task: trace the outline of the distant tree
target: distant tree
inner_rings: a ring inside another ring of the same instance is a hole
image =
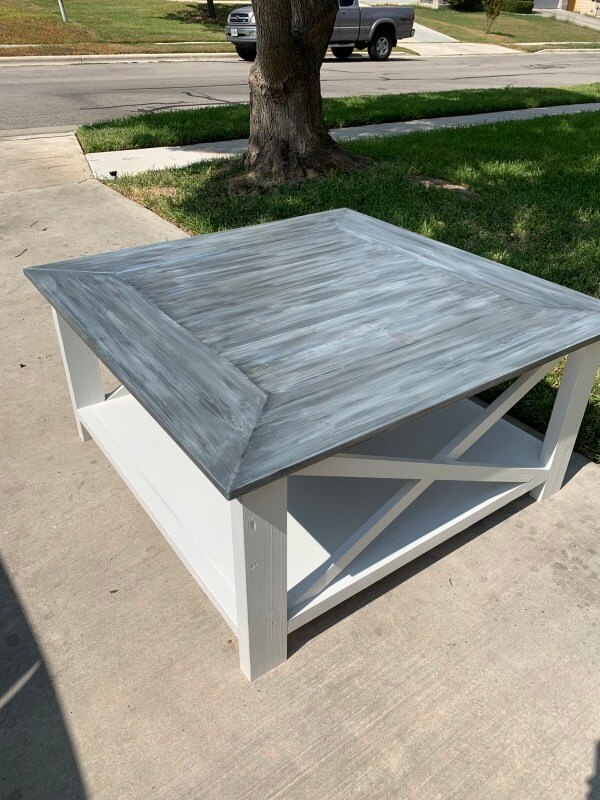
[[[482,0],[484,10],[486,17],[486,34],[489,34],[494,23],[496,21],[500,14],[502,6],[502,0]]]
[[[214,0],[206,0],[207,8],[207,12],[210,19],[216,21],[217,19],[216,8],[215,10]]]
[[[335,142],[329,134],[324,118],[320,82],[320,69],[330,41],[338,8],[338,0],[254,0],[253,5],[258,30],[257,57],[250,71],[250,137],[245,162],[250,180],[273,182],[303,180],[307,177],[334,169],[355,166],[365,160],[354,156]]]

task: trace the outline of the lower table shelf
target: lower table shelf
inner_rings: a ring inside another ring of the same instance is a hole
[[[235,633],[237,629],[230,504],[131,395],[123,391],[103,402],[78,410],[82,422]],[[435,482],[317,596],[289,610],[288,630],[292,631],[532,488],[535,483]],[[293,476],[288,478],[288,590],[291,594],[314,573],[345,540],[404,483],[396,480]],[[444,444],[484,410],[471,400],[462,400],[358,445],[348,452],[411,458],[432,459]],[[542,442],[504,419],[497,423],[468,452],[468,461],[519,466],[538,466]]]

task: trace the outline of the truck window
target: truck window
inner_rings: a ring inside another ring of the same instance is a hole
[[[348,7],[354,5],[354,0],[339,0],[339,6],[342,7]]]

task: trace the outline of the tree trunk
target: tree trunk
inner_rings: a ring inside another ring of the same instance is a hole
[[[206,0],[207,6],[207,11],[208,15],[211,20],[217,20],[216,10],[215,9],[214,0]]]
[[[339,0],[253,0],[258,32],[257,58],[250,71],[250,135],[248,148],[244,159],[249,179],[268,182],[296,181],[337,168],[349,168],[362,163],[363,159],[351,155],[330,137],[324,120],[320,84],[320,69],[331,37]]]

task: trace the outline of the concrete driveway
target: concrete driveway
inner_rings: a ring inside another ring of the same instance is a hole
[[[563,491],[544,504],[520,500],[296,633],[290,640],[291,659],[251,685],[239,673],[236,643],[225,624],[93,443],[77,439],[48,305],[22,276],[23,266],[181,236],[176,228],[92,180],[73,136],[50,139],[4,141],[0,146],[0,168],[4,181],[0,202],[1,250],[2,502],[0,594],[0,797],[4,800],[117,800],[349,800],[516,800],[598,800],[600,720],[600,469],[577,456],[571,462],[570,479]]]

